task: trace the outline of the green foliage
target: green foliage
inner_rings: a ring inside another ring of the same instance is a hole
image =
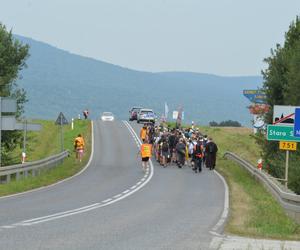
[[[300,70],[300,21],[298,17],[291,24],[288,31],[285,35],[285,41],[283,46],[277,44],[275,49],[270,51],[272,55],[264,60],[267,64],[268,68],[262,72],[264,79],[264,90],[267,96],[267,101],[271,108],[264,118],[267,124],[272,123],[273,105],[291,105],[300,106]],[[266,141],[263,131],[256,136],[257,142],[261,145],[263,152],[263,157],[267,166],[269,167],[270,173],[277,177],[283,178],[284,170],[284,152],[279,151],[278,142],[270,142]],[[300,153],[299,150],[295,153],[291,154],[291,163],[289,175],[289,187],[300,194],[300,177],[298,168],[300,167],[295,163],[300,161]]]
[[[64,149],[69,150],[70,152],[70,157],[65,158],[64,162],[58,167],[43,171],[41,175],[37,176],[29,176],[18,181],[15,181],[12,177],[12,181],[6,184],[0,185],[0,196],[12,194],[25,191],[36,188],[49,185],[63,179],[70,177],[80,171],[88,162],[91,152],[91,122],[88,120],[75,120],[74,127],[72,131],[70,125],[63,126],[64,132]],[[59,126],[55,125],[53,121],[46,121],[38,120],[37,122],[42,124],[43,128],[41,132],[28,132],[27,151],[28,162],[42,159],[60,152],[61,145],[60,144],[60,131]],[[86,146],[83,161],[80,163],[75,160],[75,155],[73,151],[73,142],[78,133],[81,133],[84,137]],[[19,162],[14,162],[15,164],[20,162],[20,151],[16,148],[13,153],[12,153]]]
[[[296,240],[300,240],[300,226],[288,217],[283,209],[267,190],[244,169],[234,162],[223,158],[224,152],[229,151],[235,153],[248,161],[255,166],[258,160],[261,156],[261,150],[252,134],[252,130],[244,127],[239,128],[221,127],[216,128],[208,127],[200,127],[200,131],[212,137],[219,147],[217,163],[217,170],[225,177],[230,189],[230,212],[229,219],[226,225],[225,231],[230,234],[236,234],[242,236],[249,236],[257,238],[268,238]]]
[[[7,31],[5,26],[0,23],[0,97],[11,97],[16,98],[17,102],[17,111],[16,116],[19,118],[24,111],[24,104],[27,100],[26,99],[26,94],[24,89],[17,88],[16,82],[20,70],[22,70],[26,66],[25,61],[28,56],[28,45],[24,45],[17,40],[13,38],[12,33]],[[2,163],[5,165],[10,163],[10,152],[15,148],[21,143],[21,133],[17,131],[3,131],[2,136],[2,148],[1,152],[2,156]]]

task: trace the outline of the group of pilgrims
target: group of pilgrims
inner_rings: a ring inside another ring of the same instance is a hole
[[[148,124],[144,124],[140,131],[140,136],[142,143],[140,151],[142,159],[142,164],[144,169],[147,169],[147,164],[152,155],[152,153],[161,166],[166,167],[172,165],[177,165],[179,169],[186,165],[187,165],[193,169],[197,173],[201,173],[203,165],[204,166],[212,171],[216,165],[216,156],[218,149],[216,144],[211,137],[201,133],[199,129],[192,126],[188,128],[170,128],[162,125],[158,126],[155,126],[151,123]]]

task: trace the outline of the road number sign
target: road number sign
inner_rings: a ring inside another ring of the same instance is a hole
[[[293,151],[297,150],[297,142],[290,142],[284,141],[280,141],[279,146],[280,149],[283,150],[289,150]]]
[[[267,128],[267,140],[280,141],[293,141],[300,142],[300,137],[295,137],[294,134],[294,127],[290,126],[269,125],[268,125]]]

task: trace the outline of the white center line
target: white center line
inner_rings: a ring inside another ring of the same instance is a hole
[[[57,213],[49,215],[26,220],[9,225],[0,226],[0,230],[3,229],[11,229],[20,226],[29,226],[54,220],[74,215],[79,214],[86,212],[103,207],[113,204],[133,194],[142,188],[153,178],[154,169],[151,159],[150,161],[150,174],[147,178],[143,177],[139,183],[130,188],[133,190],[126,190],[121,193],[114,196],[101,202],[96,203],[86,206],[75,209],[70,210]],[[137,135],[128,122],[124,121],[123,122],[133,137],[137,142],[138,147],[142,144]]]

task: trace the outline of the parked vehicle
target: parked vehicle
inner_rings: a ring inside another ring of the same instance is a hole
[[[144,109],[140,109],[139,113],[137,115],[137,123],[144,122],[150,122],[155,123],[155,118],[156,118],[155,114],[152,109],[146,109],[142,108]]]
[[[114,115],[110,112],[103,112],[101,116],[101,120],[104,121],[114,121]]]
[[[143,108],[141,107],[133,107],[129,112],[129,121],[137,120],[137,118],[138,112]]]

